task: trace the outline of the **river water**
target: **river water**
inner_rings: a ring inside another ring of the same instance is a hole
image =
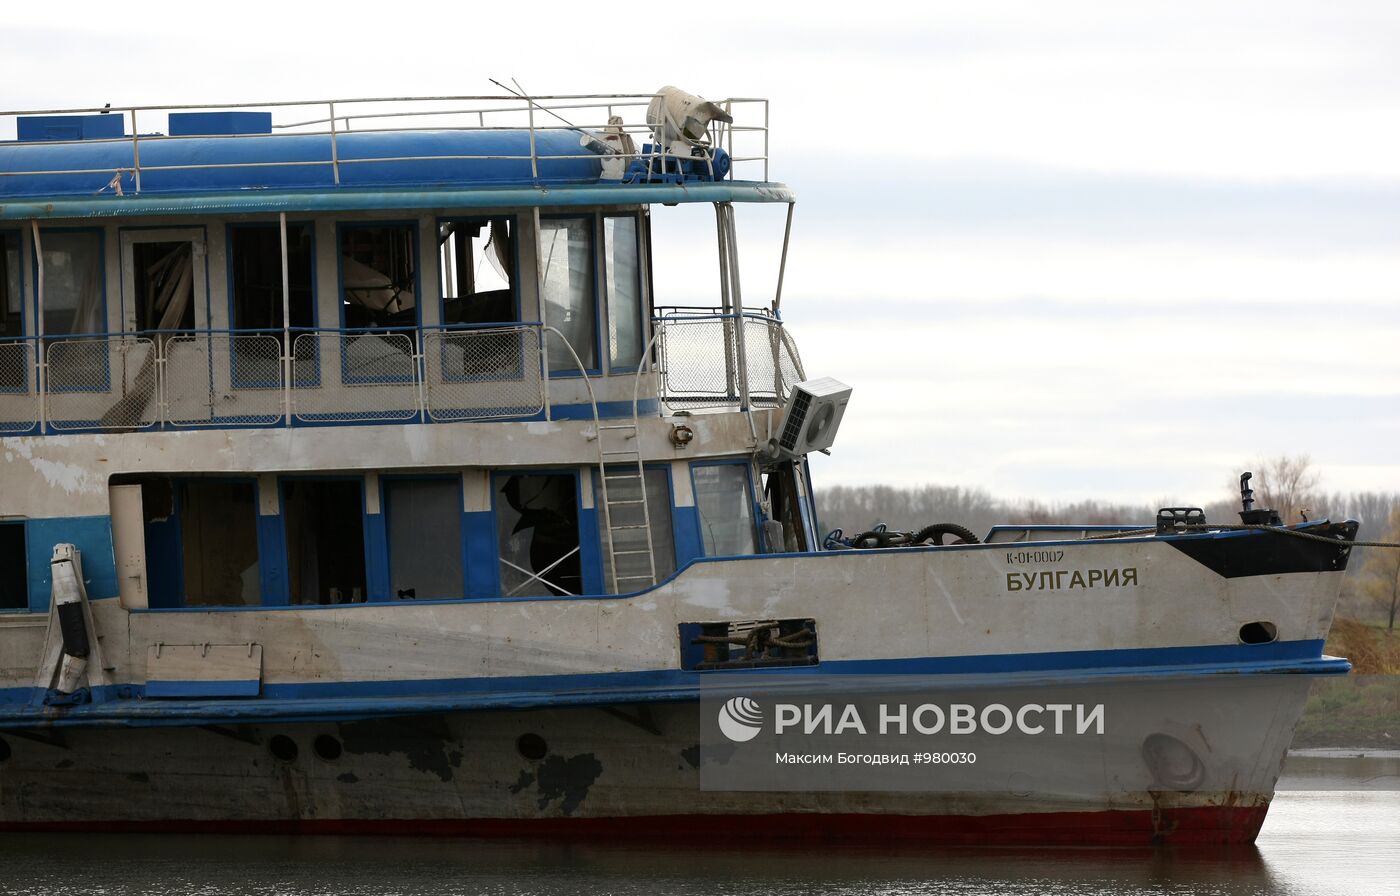
[[[76,896],[243,894],[262,896],[420,894],[538,894],[748,896],[891,894],[955,894],[959,896],[1145,896],[1149,894],[1218,894],[1222,896],[1357,896],[1400,892],[1400,792],[1331,790],[1279,792],[1256,847],[1183,852],[1179,850],[843,848],[736,849],[695,844],[667,847],[410,838],[0,834],[0,893]]]

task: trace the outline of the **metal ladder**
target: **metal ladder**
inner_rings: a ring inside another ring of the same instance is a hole
[[[656,585],[655,558],[643,461],[638,445],[639,423],[634,411],[632,422],[605,425],[595,418],[598,436],[600,489],[604,514],[605,543],[615,593],[624,593]],[[617,548],[618,534],[641,529],[645,537],[645,548]],[[618,559],[645,555],[645,572],[620,574]],[[641,508],[641,523],[615,522],[620,518],[626,520],[626,508]],[[617,490],[625,495],[634,492],[639,497],[612,497]],[[637,588],[624,587],[624,582],[637,583]],[[619,471],[609,469],[609,465],[624,468]],[[609,447],[610,435],[615,445]]]

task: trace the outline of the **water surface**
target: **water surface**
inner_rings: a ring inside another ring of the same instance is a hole
[[[1349,896],[1400,891],[1400,792],[1336,791],[1279,793],[1256,847],[1198,850],[1006,849],[902,847],[743,849],[699,843],[669,846],[416,838],[7,834],[0,837],[0,893],[111,896],[217,894],[272,896],[491,894],[684,896],[902,894],[954,894],[958,896],[1212,894],[1223,896]]]

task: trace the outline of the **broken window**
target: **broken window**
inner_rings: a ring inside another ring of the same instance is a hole
[[[362,482],[358,480],[313,480],[289,479],[283,481],[283,507],[291,604],[334,604],[364,601],[366,593]]]
[[[448,221],[439,226],[439,242],[441,250],[442,323],[447,324],[481,324],[515,322],[518,318],[515,285],[517,281],[515,248],[512,220],[506,216],[482,221]]]
[[[646,529],[615,528],[644,525],[640,504],[628,503],[640,499],[636,479],[632,469],[623,474],[608,480],[608,497],[612,505],[610,521],[604,520],[599,509],[601,547],[604,553],[603,571],[608,591],[614,593],[635,591],[646,583],[636,576],[648,576],[652,570],[646,563]],[[644,469],[647,518],[650,524],[652,556],[657,582],[675,571],[675,555],[671,511],[672,502],[669,473],[664,469]],[[624,587],[617,588],[613,581],[611,565],[606,559],[608,533],[603,530],[609,521],[613,527],[613,548],[616,553],[617,573]],[[598,473],[594,472],[595,507],[602,508],[603,500]],[[615,475],[619,468],[611,468]]]
[[[558,330],[576,355],[585,370],[596,370],[598,365],[595,294],[593,268],[593,218],[543,219],[540,224],[541,242],[539,249],[540,291],[544,323]],[[551,371],[569,373],[578,372],[578,366],[568,348],[562,344],[556,334],[550,333],[548,346]]]
[[[392,478],[384,481],[385,508],[387,527],[391,595],[399,599],[447,599],[464,597],[464,590],[461,530],[462,498],[459,479],[406,479]]]
[[[609,361],[611,368],[635,368],[640,360],[644,339],[638,220],[637,216],[611,216],[603,218],[605,284],[607,300]]]
[[[254,606],[259,604],[261,591],[257,536],[257,507],[256,486],[254,482],[213,479],[191,479],[180,482],[177,487],[183,571],[183,603],[187,606]]]
[[[764,527],[774,527],[772,536],[765,548],[770,552],[797,552],[807,550],[802,513],[803,491],[799,484],[800,468],[796,462],[783,462],[763,474],[765,500],[772,519]]]
[[[135,295],[136,329],[140,331],[157,330],[186,330],[194,328],[194,263],[193,243],[187,241],[168,242],[135,242],[131,245]]]
[[[417,324],[416,291],[416,244],[414,224],[366,226],[343,226],[339,235],[340,243],[343,322],[346,328],[413,326]]]
[[[28,609],[28,584],[25,527],[22,522],[0,523],[0,610]]]
[[[704,552],[707,556],[730,556],[758,553],[753,513],[753,502],[748,465],[727,463],[692,466],[695,502],[699,516]]]
[[[281,329],[283,325],[282,270],[282,244],[280,226],[275,224],[232,225],[229,238],[232,299],[232,321],[234,329]],[[289,224],[287,228],[289,326],[293,328],[309,328],[315,325],[312,227],[307,224]]]
[[[576,476],[569,474],[500,474],[495,479],[495,498],[502,590],[505,596],[577,595],[583,592],[581,565]]]

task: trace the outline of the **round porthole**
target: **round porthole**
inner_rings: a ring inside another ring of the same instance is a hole
[[[272,756],[284,762],[291,762],[296,759],[299,751],[296,742],[288,736],[279,734],[272,737],[268,743],[268,749]]]
[[[1241,643],[1248,645],[1253,645],[1271,643],[1277,640],[1278,635],[1276,626],[1272,623],[1267,621],[1256,621],[1247,623],[1240,628],[1238,636]]]
[[[341,742],[334,736],[323,734],[317,736],[313,742],[313,750],[320,759],[327,761],[337,760],[342,754],[343,750]]]
[[[537,761],[543,759],[548,754],[548,745],[542,737],[533,733],[527,733],[521,735],[516,742],[517,751],[522,757],[530,761]]]

